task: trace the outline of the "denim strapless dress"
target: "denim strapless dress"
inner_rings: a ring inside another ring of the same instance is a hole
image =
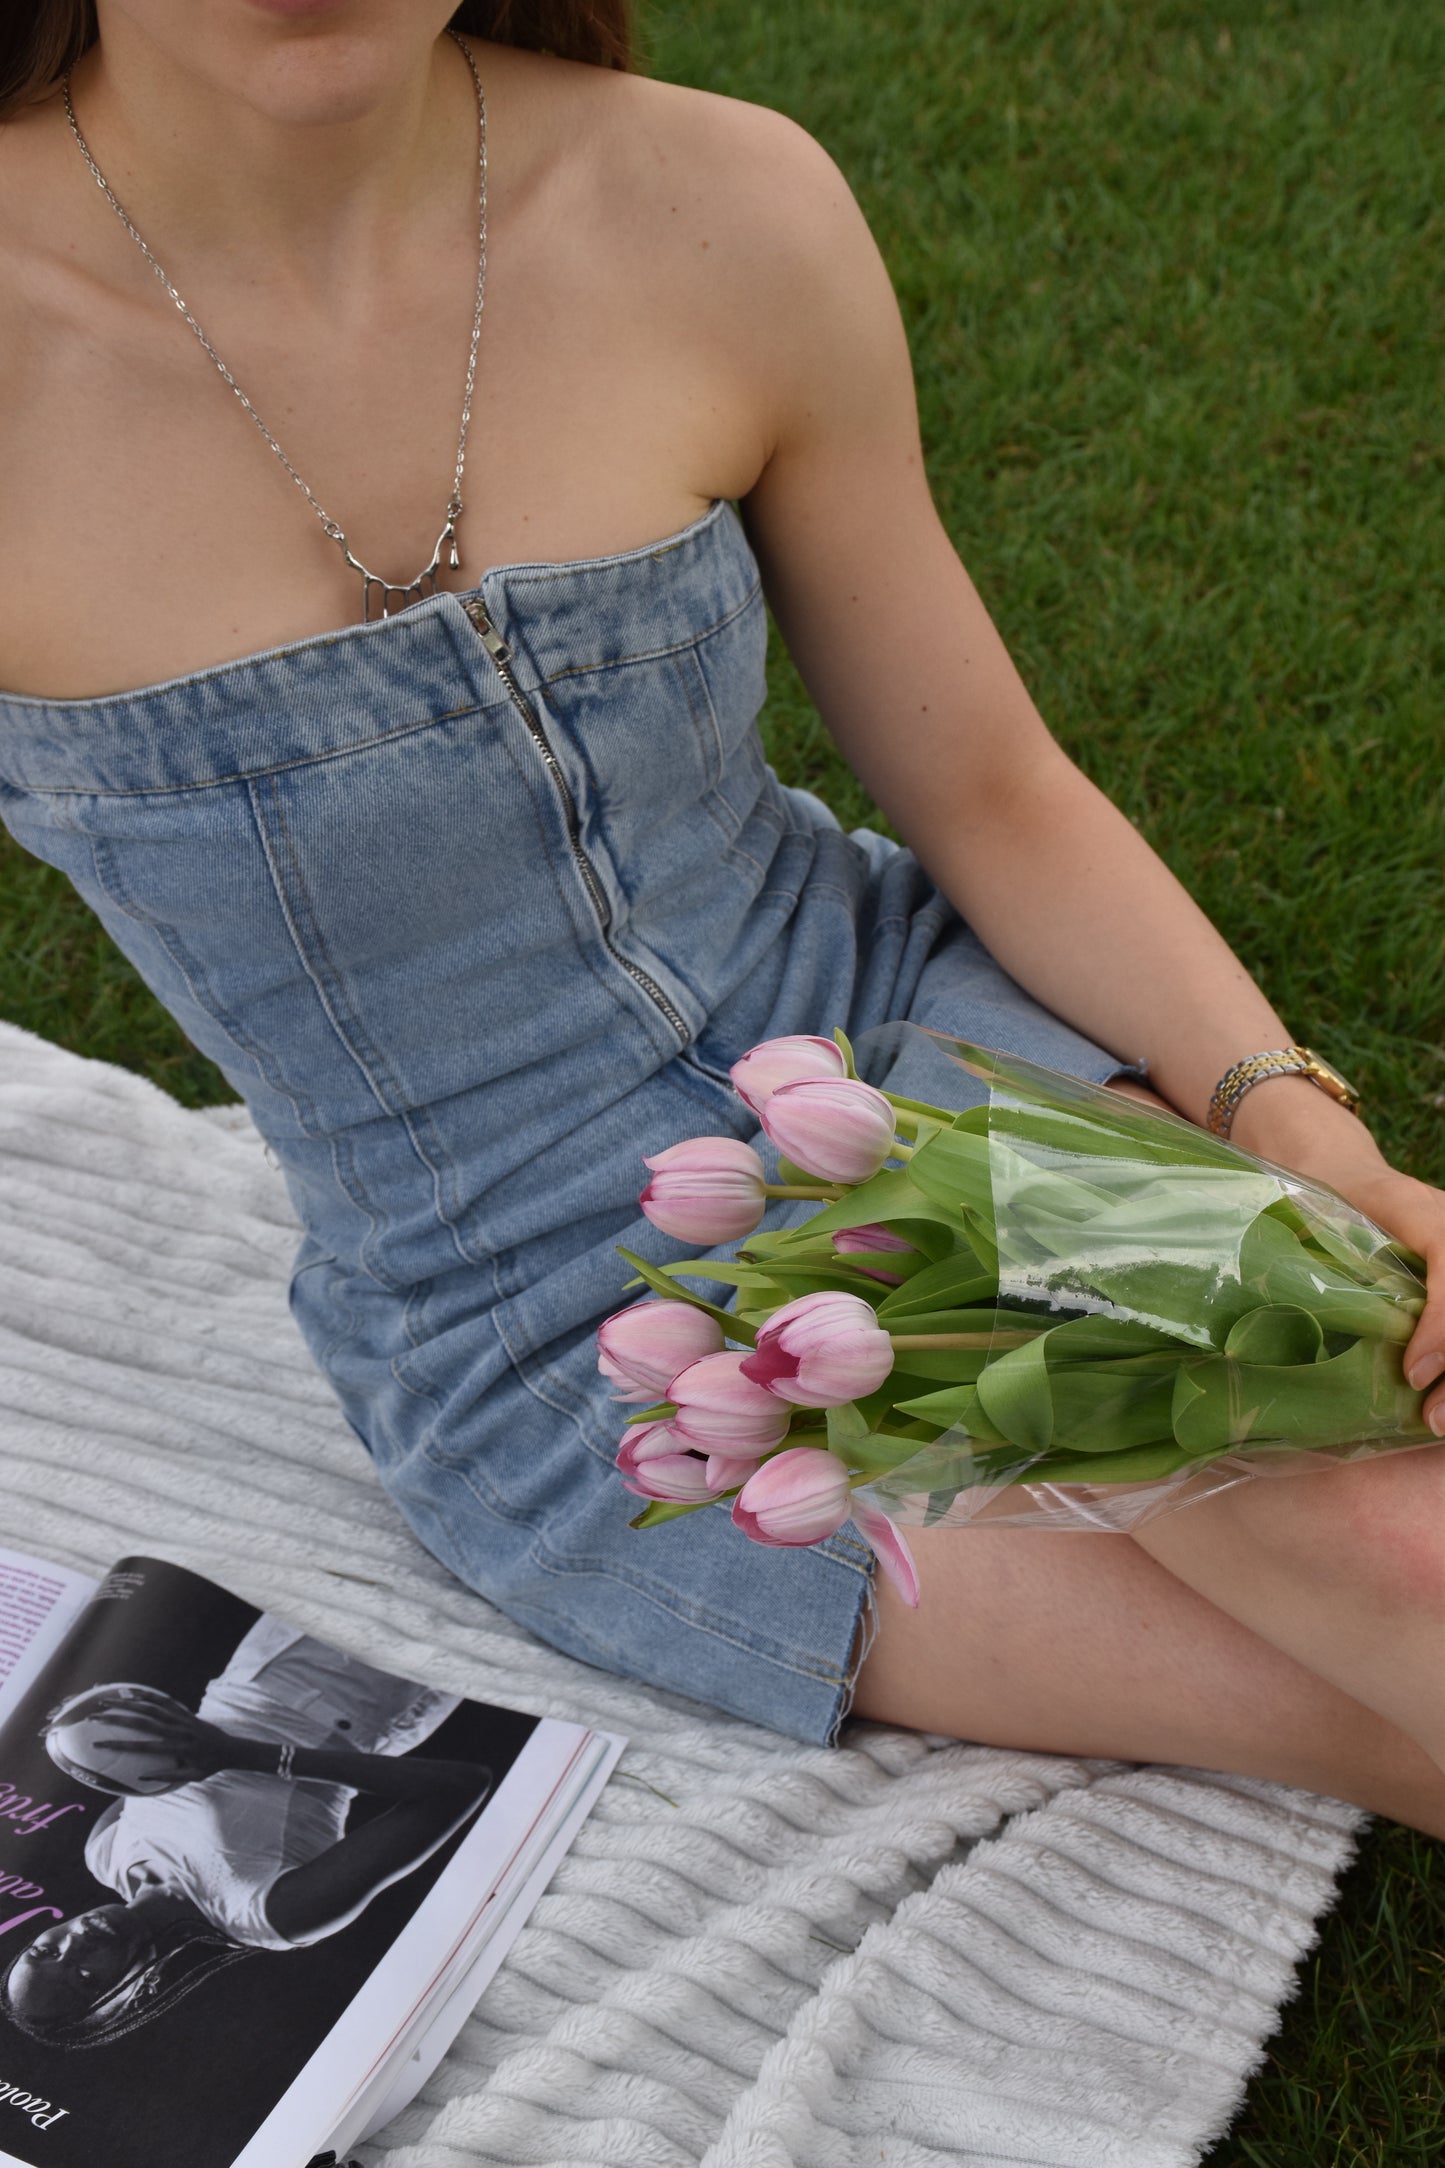
[[[1042,1009],[996,965],[908,853],[869,831],[846,834],[816,797],[781,785],[765,761],[755,723],[765,695],[766,618],[757,565],[732,504],[724,501],[655,546],[570,563],[499,566],[470,594],[439,594],[390,619],[268,651],[131,693],[74,702],[0,696],[0,812],[16,840],[66,874],[192,1041],[225,1072],[279,1159],[304,1230],[290,1287],[293,1316],[395,1503],[433,1554],[510,1616],[573,1655],[813,1742],[831,1742],[847,1706],[869,1606],[871,1552],[848,1531],[810,1551],[754,1546],[717,1506],[643,1534],[613,1464],[622,1414],[595,1369],[594,1326],[629,1298],[618,1242],[661,1260],[687,1253],[639,1216],[642,1155],[698,1133],[756,1134],[728,1082],[728,1065],[760,1038],[912,1017],[1098,1080],[1126,1066]],[[950,1069],[926,1082],[965,1104],[969,1080]]]

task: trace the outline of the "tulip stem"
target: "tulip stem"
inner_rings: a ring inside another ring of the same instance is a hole
[[[1008,1349],[1023,1345],[1040,1336],[1038,1332],[1022,1329],[1000,1329],[970,1333],[906,1334],[889,1336],[895,1352],[912,1350],[923,1351]]]
[[[922,1102],[885,1090],[884,1095],[898,1111],[942,1122],[946,1125],[953,1119],[947,1111],[930,1104]]]
[[[772,1198],[799,1199],[817,1199],[829,1201],[839,1201],[847,1193],[842,1187],[819,1185],[780,1183],[763,1185],[765,1194]]]

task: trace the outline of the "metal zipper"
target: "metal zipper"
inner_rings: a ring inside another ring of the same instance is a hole
[[[611,913],[608,900],[581,842],[579,814],[570,785],[533,706],[517,680],[508,644],[489,616],[480,596],[462,600],[462,609],[483,641],[504,687],[535,744],[561,801],[569,848],[599,924],[602,941],[611,956],[640,987],[670,1024],[684,1047],[692,1036],[686,1021],[654,979],[616,947],[611,938]]]

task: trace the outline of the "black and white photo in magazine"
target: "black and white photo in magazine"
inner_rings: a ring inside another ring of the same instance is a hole
[[[62,2163],[95,2159],[98,2144],[115,2167],[182,2156],[198,2168],[232,2159],[404,1926],[534,1728],[534,1719],[477,1706],[384,1673],[256,1610],[182,1569],[151,1562],[113,1579],[1,1733],[9,1798],[26,1802],[31,1819],[0,1810],[0,1842],[27,1872],[0,1885],[25,1899],[0,1926],[0,2151]],[[125,2064],[124,2098],[139,2104],[133,2129],[118,2131],[113,2115],[118,2061]]]

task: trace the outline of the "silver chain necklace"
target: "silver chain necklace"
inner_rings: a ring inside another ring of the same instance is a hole
[[[454,31],[450,33],[467,62],[475,87],[478,122],[478,190],[479,246],[475,304],[454,475],[445,520],[428,564],[411,582],[391,583],[368,569],[352,552],[342,527],[329,516],[243,390],[128,215],[93,156],[78,125],[71,98],[68,70],[62,83],[65,111],[72,133],[91,174],[184,319],[247,414],[314,511],[327,537],[340,548],[347,564],[363,581],[363,622],[371,621],[374,595],[379,601],[381,618],[392,614],[393,601],[400,610],[435,593],[444,550],[451,570],[462,566],[455,530],[463,509],[462,486],[483,308],[486,264],[487,160],[485,99],[480,75],[467,45]]]

